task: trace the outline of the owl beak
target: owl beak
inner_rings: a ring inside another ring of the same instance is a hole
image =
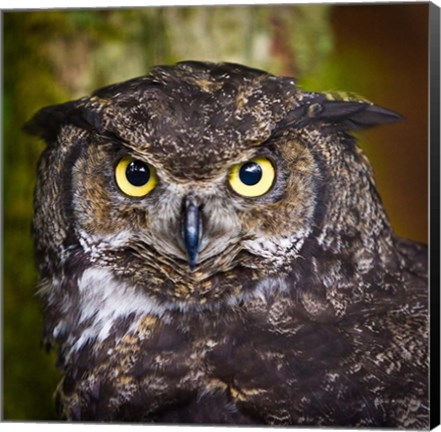
[[[184,204],[184,211],[182,223],[182,237],[188,258],[189,265],[191,270],[195,268],[199,251],[200,241],[202,234],[202,220],[200,216],[200,206],[198,205],[193,197],[186,197]]]

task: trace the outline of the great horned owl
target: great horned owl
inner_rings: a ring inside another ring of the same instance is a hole
[[[349,131],[398,119],[396,114],[365,101],[300,90],[292,79],[233,64],[183,62],[173,66],[156,67],[149,75],[99,89],[89,97],[40,110],[26,128],[48,142],[39,163],[33,224],[45,323],[45,341],[58,347],[59,363],[64,376],[56,392],[61,417],[72,420],[297,425],[428,428],[427,247],[395,237],[375,187],[372,168]]]

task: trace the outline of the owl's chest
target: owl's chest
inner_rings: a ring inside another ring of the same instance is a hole
[[[256,306],[247,311],[221,313],[205,312],[192,317],[172,316],[163,319],[146,315],[138,324],[136,329],[119,338],[110,337],[99,346],[85,347],[73,370],[66,375],[63,387],[63,404],[69,418],[142,421],[217,423],[321,424],[325,425],[354,424],[362,420],[369,424],[381,424],[384,420],[384,406],[374,393],[386,389],[375,380],[375,388],[370,388],[372,376],[363,371],[366,355],[353,335],[352,327],[343,327],[338,323],[322,323],[313,321],[290,303],[280,298],[264,307]],[[78,402],[81,398],[88,401],[77,418]],[[385,344],[380,351],[388,350]]]
[[[110,382],[120,410],[134,409],[139,399],[148,400],[136,414],[137,418],[168,420],[159,413],[166,407],[188,407],[180,410],[176,421],[185,421],[186,416],[200,415],[201,406],[208,404],[207,418],[200,418],[201,423],[214,421],[214,410],[220,414],[220,423],[231,407],[240,412],[254,412],[255,422],[268,422],[277,417],[276,423],[290,422],[302,416],[306,409],[314,405],[314,395],[311,390],[324,391],[324,385],[330,395],[350,391],[342,382],[341,366],[354,352],[350,342],[338,329],[328,325],[316,324],[296,318],[288,310],[284,316],[271,316],[259,314],[222,316],[214,314],[187,321],[172,320],[166,323],[147,318],[137,335],[126,336],[108,352],[106,360],[96,369],[101,381]]]

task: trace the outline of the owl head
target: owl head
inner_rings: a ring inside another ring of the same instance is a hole
[[[49,297],[63,284],[73,284],[85,275],[104,284],[117,283],[132,287],[162,305],[185,307],[229,302],[245,296],[263,280],[276,277],[304,268],[317,243],[332,253],[345,250],[347,241],[363,243],[363,238],[380,229],[385,218],[374,187],[372,171],[365,157],[348,134],[352,130],[396,120],[396,114],[365,101],[350,97],[301,91],[292,78],[279,77],[240,65],[183,62],[174,66],[156,67],[149,75],[99,89],[90,97],[42,109],[26,127],[29,131],[45,139],[48,145],[40,160],[35,198],[34,232],[39,269]]]

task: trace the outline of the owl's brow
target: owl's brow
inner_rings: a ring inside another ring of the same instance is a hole
[[[284,118],[276,123],[269,136],[262,145],[267,144],[272,141],[282,137],[285,132],[293,130],[306,125],[308,122],[303,119],[298,119],[294,122],[291,117],[295,118],[295,111],[289,113],[289,115]]]
[[[114,133],[109,131],[106,131],[102,133],[97,133],[96,136],[100,144],[111,144],[115,146],[119,149],[128,151],[132,154],[134,154],[142,158],[145,158],[147,153],[145,150],[141,150],[136,146],[123,138]]]
[[[127,146],[128,143],[121,137],[112,131],[107,130],[105,131],[95,132],[95,136],[97,139],[98,143],[103,144],[111,143],[120,146]]]

